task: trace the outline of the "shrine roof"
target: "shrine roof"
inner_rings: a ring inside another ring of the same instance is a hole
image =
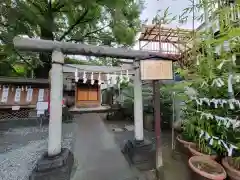
[[[32,78],[16,77],[10,77],[0,76],[0,83],[11,84],[21,84],[19,83],[24,84],[49,84],[49,80],[47,79],[42,79]]]

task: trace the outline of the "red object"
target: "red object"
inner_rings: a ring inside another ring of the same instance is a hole
[[[50,115],[50,93],[48,96],[48,111]]]

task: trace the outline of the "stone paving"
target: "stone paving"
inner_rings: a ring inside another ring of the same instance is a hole
[[[72,180],[127,180],[140,179],[140,173],[134,168],[129,166],[120,149],[116,143],[113,135],[108,129],[98,114],[90,113],[92,114],[87,114],[79,115],[76,119],[78,129],[76,134],[77,138],[74,147],[73,152],[75,157],[76,165],[76,169],[73,171]]]

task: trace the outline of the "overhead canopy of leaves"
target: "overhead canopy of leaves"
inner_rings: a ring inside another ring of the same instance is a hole
[[[116,1],[110,0],[41,0],[2,0],[0,6],[0,39],[5,56],[18,56],[13,59],[24,61],[34,68],[36,64],[44,66],[49,63],[50,60],[40,56],[41,62],[37,61],[40,59],[35,55],[29,55],[21,54],[15,50],[12,44],[13,37],[20,35],[26,35],[30,37],[34,37],[52,40],[89,43],[98,45],[100,44],[112,46],[121,46],[128,47],[133,45],[135,36],[139,29],[141,23],[139,18],[143,5],[142,1],[128,0],[120,0]],[[8,48],[8,52],[4,50]]]

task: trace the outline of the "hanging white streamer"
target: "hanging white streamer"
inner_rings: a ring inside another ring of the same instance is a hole
[[[229,103],[229,108],[232,110],[236,109],[235,108],[233,103],[234,103],[233,99],[231,99],[227,102]]]
[[[199,138],[202,138],[204,134],[204,131],[202,130],[200,130],[200,133]]]
[[[17,88],[15,92],[14,102],[20,102],[21,96],[21,89],[19,88]]]
[[[216,67],[221,70],[226,61],[227,60],[224,60]]]
[[[224,86],[224,81],[220,78],[216,78],[218,79],[214,79],[211,85],[211,86],[215,86],[220,87]]]
[[[91,84],[93,85],[95,81],[93,75],[93,71],[91,74]]]
[[[213,145],[214,140],[219,140],[219,138],[214,136],[210,137],[210,139],[209,144],[212,145]]]
[[[240,76],[239,75],[235,75],[237,76],[234,76],[234,80],[238,83],[240,82]]]
[[[108,72],[107,77],[107,84],[109,85],[111,83],[110,74]]]
[[[98,84],[100,85],[102,83],[101,78],[101,73],[99,73],[98,80]]]
[[[115,84],[113,85],[117,84],[117,76],[115,71],[113,78],[112,76],[112,82],[113,80],[112,84]]]
[[[214,98],[211,100],[209,100],[209,102],[214,104],[214,108],[218,108],[219,102],[220,101]],[[209,104],[208,103],[208,105],[209,105]]]
[[[27,91],[26,101],[29,102],[33,101],[32,100],[33,89],[32,88],[28,88]]]
[[[38,96],[38,102],[40,102],[44,101],[44,89],[39,89]]]
[[[220,25],[218,16],[213,23],[213,26],[211,26],[215,29],[213,31],[214,33],[220,30]]]
[[[232,56],[232,60],[233,64],[237,65],[236,64],[236,54],[233,54]]]
[[[231,50],[230,48],[230,44],[229,41],[224,41],[223,46],[224,50],[227,51],[227,52]]]
[[[84,70],[83,75],[83,83],[85,84],[87,81],[86,72]]]
[[[221,107],[223,108],[225,104],[229,103],[228,102],[227,100],[222,99],[220,103]]]
[[[8,99],[9,89],[9,87],[3,87],[2,91],[2,95],[1,102],[6,103]]]
[[[208,85],[206,81],[203,81],[202,85],[201,83],[201,87],[202,89],[205,85],[207,88]]]
[[[229,93],[233,93],[233,87],[232,82],[233,76],[231,73],[228,78],[228,91]]]
[[[217,45],[215,48],[215,53],[219,55],[220,55],[221,51],[221,45]]]
[[[75,74],[75,82],[78,82],[79,78],[78,73],[78,69],[76,67]]]
[[[200,59],[199,61],[200,57],[199,55],[195,58],[197,58],[196,65],[199,66],[200,64]]]
[[[123,81],[123,77],[122,70],[119,77],[119,83],[120,85]]]
[[[240,127],[240,121],[239,121],[236,119],[229,118],[227,117],[223,117],[215,115],[210,114],[212,113],[207,113],[200,111],[196,111],[202,115],[200,115],[200,119],[201,119],[205,118],[209,120],[209,119],[211,120],[215,119],[218,123],[218,125],[224,124],[222,125],[224,125],[228,128],[229,128],[231,124],[233,127],[233,129],[235,129],[239,127]]]
[[[224,107],[224,104],[228,104],[230,109],[233,109],[231,110],[235,109],[235,105],[236,106],[239,108],[240,108],[240,104],[239,100],[233,99],[218,99],[212,98],[214,99],[209,99],[205,97],[206,98],[201,98],[193,97],[194,96],[190,97],[191,100],[195,100],[198,105],[201,106],[202,106],[204,102],[210,106],[212,102],[213,104],[214,102],[214,107],[217,108],[218,108],[219,105],[221,105],[221,107]]]
[[[226,150],[227,150],[228,154],[228,156],[232,156],[232,153],[234,149],[238,149],[238,147],[232,144],[226,142],[218,137],[214,136],[211,136],[206,132],[202,130],[200,130],[200,133],[199,138],[203,138],[204,136],[204,139],[208,141],[209,140],[210,140],[209,143],[211,145],[213,145],[213,142],[216,141],[217,141],[219,145],[223,145]]]
[[[129,82],[130,81],[129,74],[128,70],[126,70],[126,81]]]

